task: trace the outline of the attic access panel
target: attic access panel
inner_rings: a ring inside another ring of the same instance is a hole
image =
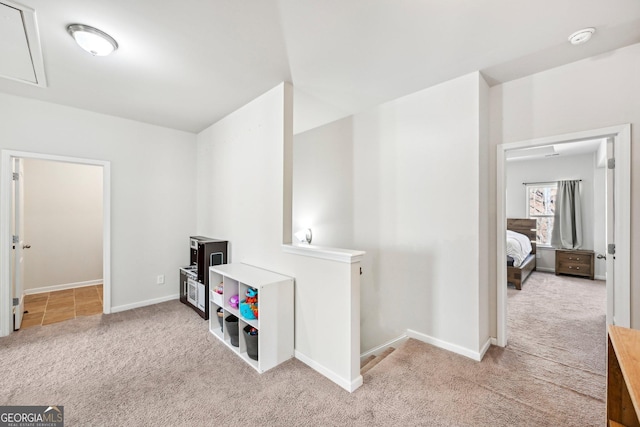
[[[46,86],[42,55],[35,17],[35,11],[24,6],[4,0],[0,0],[0,76],[13,80],[40,86]]]

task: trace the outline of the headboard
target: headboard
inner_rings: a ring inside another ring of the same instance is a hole
[[[507,229],[515,232],[520,233],[530,238],[532,247],[532,253],[535,254],[536,252],[537,228],[537,219],[527,219],[507,218]]]

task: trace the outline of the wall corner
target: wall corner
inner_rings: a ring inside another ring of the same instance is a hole
[[[292,216],[293,207],[292,203],[293,197],[293,84],[284,81],[283,86],[283,197],[282,216],[283,220],[282,225],[282,244],[292,244]]]

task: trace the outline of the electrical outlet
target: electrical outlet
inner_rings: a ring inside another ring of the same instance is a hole
[[[157,284],[160,285],[164,284],[165,282],[165,276],[163,275],[158,275],[157,278]]]

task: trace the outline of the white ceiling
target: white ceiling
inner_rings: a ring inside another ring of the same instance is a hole
[[[640,0],[225,0],[185,0],[170,2],[151,0],[19,0],[36,11],[48,84],[46,89],[0,78],[0,91],[193,132],[198,132],[283,81],[291,81],[296,89],[294,117],[298,131],[332,120],[480,69],[491,85],[640,42]],[[70,22],[95,26],[118,40],[120,49],[109,57],[93,57],[80,49],[65,30]],[[571,46],[566,37],[575,31],[590,26],[597,29],[593,39],[585,45]]]

